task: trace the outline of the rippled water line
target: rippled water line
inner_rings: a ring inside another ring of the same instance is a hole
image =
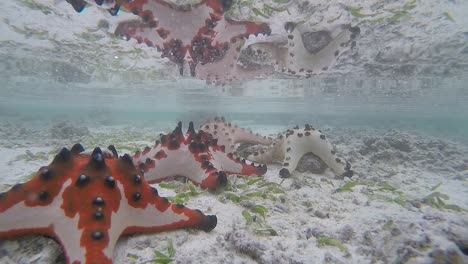
[[[94,116],[100,116],[118,124],[146,125],[160,121],[190,120],[199,121],[206,117],[217,115],[223,115],[236,120],[253,120],[255,124],[284,126],[299,123],[317,122],[322,125],[343,126],[399,127],[440,132],[459,137],[468,128],[468,91],[465,87],[466,81],[459,79],[426,79],[405,81],[399,80],[356,80],[323,78],[308,80],[269,80],[249,82],[227,87],[210,87],[191,80],[184,80],[128,86],[110,83],[105,86],[89,84],[65,84],[26,80],[5,84],[0,91],[0,120],[7,116],[21,118],[25,120],[78,120],[82,122],[93,121]]]

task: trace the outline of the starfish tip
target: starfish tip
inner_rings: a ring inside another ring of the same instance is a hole
[[[73,154],[78,154],[84,151],[85,150],[83,146],[80,144],[78,143],[74,145],[73,146],[70,151]]]
[[[90,158],[89,164],[92,168],[97,169],[101,169],[105,167],[105,160],[102,151],[99,147],[96,147],[93,151],[91,155],[91,160]]]
[[[70,160],[71,158],[71,153],[68,149],[64,147],[59,152],[55,157],[53,161],[53,163],[64,163]]]
[[[214,229],[217,225],[217,217],[214,215],[208,215],[207,217],[206,215],[207,220],[201,227],[201,229],[207,232],[208,232]]]
[[[354,175],[354,171],[352,170],[346,170],[346,171],[341,175],[345,177],[349,177],[349,178],[353,176]]]
[[[187,131],[187,134],[194,134],[196,133],[194,129],[194,126],[193,121],[190,121],[189,123],[189,127]]]
[[[261,175],[265,174],[267,171],[267,167],[264,163],[264,165],[258,165],[257,168],[258,173]]]
[[[218,179],[217,180],[220,187],[224,187],[226,186],[228,182],[226,174],[224,171],[219,171],[218,175]]]
[[[124,162],[128,164],[128,165],[132,167],[134,166],[133,163],[132,159],[129,154],[128,155],[127,153],[123,155],[120,159]]]
[[[111,151],[112,153],[114,158],[118,158],[118,153],[114,145],[109,145],[107,149]]]
[[[291,175],[288,169],[284,168],[282,168],[279,172],[280,177],[283,178],[289,178]]]

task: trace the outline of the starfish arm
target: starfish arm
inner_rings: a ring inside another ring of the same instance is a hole
[[[61,196],[66,188],[71,184],[70,180],[64,183],[60,191],[52,198],[53,193],[45,194],[45,191],[38,191],[35,187],[40,185],[38,179],[41,177],[36,175],[33,180],[13,189],[6,193],[2,194],[3,199],[0,199],[0,238],[4,238],[31,234],[46,235],[52,237],[62,245],[68,264],[77,261],[84,264],[85,258],[85,251],[80,245],[81,231],[75,228],[69,228],[78,226],[78,218],[74,218],[62,217],[63,213]],[[41,175],[41,170],[36,174]]]
[[[133,161],[136,166],[143,164],[145,165],[143,169],[145,177],[149,183],[155,183],[178,176],[182,176],[186,177],[201,187],[213,189],[219,188],[225,180],[215,167],[211,166],[204,166],[203,161],[210,159],[210,155],[195,155],[192,153],[187,145],[183,144],[176,150],[171,150],[163,146],[158,146],[147,153],[143,153],[137,157],[134,156]]]
[[[213,215],[205,215],[199,210],[193,210],[179,204],[172,204],[165,198],[159,196],[156,189],[146,184],[138,189],[139,198],[135,199],[135,192],[128,191],[123,195],[126,202],[122,203],[118,212],[112,214],[112,226],[109,232],[109,245],[104,249],[104,253],[111,254],[119,237],[122,235],[147,232],[155,232],[185,228],[190,228],[199,229],[208,232],[215,228],[217,224],[217,217]],[[127,184],[125,182],[117,184]]]
[[[293,129],[289,129],[284,133],[279,135],[277,140],[272,147],[262,152],[256,152],[248,156],[248,159],[256,162],[267,163],[278,161],[282,161],[282,167],[280,171],[280,176],[286,178],[290,176],[291,172],[295,170],[299,162],[304,155],[308,153],[313,153],[318,157],[332,170],[337,174],[344,176],[352,176],[354,172],[351,169],[351,165],[347,162],[337,157],[332,146],[326,137],[320,131],[316,130],[309,125],[306,125],[304,129],[300,129],[297,127]]]
[[[325,163],[337,174],[342,175],[345,173],[347,165],[341,159],[337,158],[329,141],[320,131],[309,129],[294,129],[288,131],[286,134],[285,143],[283,147],[285,154],[285,158],[283,162],[283,166],[280,172],[281,173],[286,175],[295,170],[300,159],[307,153],[313,153]]]
[[[141,152],[139,150],[133,157],[134,166],[138,166],[150,183],[158,182],[171,177],[180,176],[185,176],[196,184],[206,188],[215,189],[223,186],[227,183],[226,172],[244,175],[261,175],[265,174],[267,169],[265,165],[256,165],[250,162],[233,157],[233,154],[225,154],[225,147],[217,144],[217,139],[213,138],[211,134],[200,130],[196,133],[193,126],[193,122],[190,122],[189,127],[185,136],[182,132],[182,125],[180,121],[175,130],[169,134],[161,135],[161,141],[156,144],[153,148],[147,147]]]
[[[204,215],[201,211],[188,209],[182,205],[174,204],[169,203],[167,199],[159,196],[156,189],[148,185],[145,177],[138,178],[134,177],[122,177],[120,190],[124,190],[123,196],[125,201],[115,216],[117,220],[114,222],[121,223],[131,223],[124,226],[123,231],[124,234],[135,232],[152,231],[157,231],[173,229],[184,227],[188,227],[200,229],[206,231],[211,231],[216,225],[216,217]]]
[[[236,143],[246,143],[253,144],[270,145],[272,142],[271,138],[267,138],[266,136],[261,136],[261,135],[257,133],[253,133],[252,131],[237,127],[233,129],[233,141]]]
[[[80,154],[85,149],[77,143],[70,151],[64,147],[49,166],[41,168],[33,178],[23,185],[17,185],[7,192],[0,195],[0,238],[28,234],[44,234],[54,237],[62,246],[68,263],[112,263],[113,250],[116,242],[121,235],[137,232],[158,231],[187,227],[210,231],[217,225],[217,216],[207,216],[197,210],[191,210],[179,205],[170,204],[165,198],[159,197],[157,191],[148,184],[143,176],[137,172],[129,154],[118,158],[115,148],[109,148],[110,152],[102,152],[98,147],[91,153]]]
[[[311,32],[304,32],[300,29],[302,26],[287,22],[285,27],[288,32],[286,45],[282,45],[281,41],[269,41],[268,37],[265,41],[251,43],[247,48],[269,58],[274,65],[276,71],[294,75],[310,77],[314,74],[319,74],[324,72],[336,64],[339,57],[353,46],[353,40],[359,35],[360,31],[358,27],[352,27],[348,25],[336,25],[327,29]],[[311,48],[307,48],[304,42],[311,43],[317,43]]]
[[[276,72],[285,72],[287,69],[287,62],[286,60],[288,52],[287,42],[283,43],[279,41],[275,42],[268,42],[256,42],[249,44],[247,48],[254,52],[258,54],[262,54],[268,58],[269,58],[274,67]]]
[[[223,18],[215,25],[214,31],[217,32],[213,40],[214,44],[216,45],[220,43],[233,42],[239,40],[240,38],[247,37],[250,35],[255,35],[262,34],[269,35],[271,34],[271,30],[268,24],[262,23],[257,23],[249,21],[235,21]]]
[[[67,263],[88,263],[96,259],[101,263],[112,263],[111,259],[101,254],[94,243],[82,243],[87,235],[91,236],[83,225],[86,209],[77,205],[76,200],[68,199],[73,196],[77,199],[84,197],[81,193],[77,193],[80,177],[87,182],[92,177],[80,173],[82,166],[95,156],[88,154],[77,156],[77,148],[74,147],[71,152],[65,148],[58,153],[50,165],[40,169],[32,179],[18,187],[14,188],[5,194],[5,201],[1,201],[0,219],[0,237],[5,237],[29,234],[41,234],[53,237],[60,243],[65,253]]]
[[[150,203],[144,208],[122,208],[122,212],[112,217],[113,225],[109,233],[109,242],[106,248],[102,249],[105,255],[111,255],[120,236],[124,235],[141,233],[156,232],[186,228],[199,229],[208,232],[215,228],[217,224],[217,217],[214,215],[204,215],[200,210],[193,210],[186,208],[182,205],[170,204],[166,199],[162,198],[161,201],[170,205],[164,211],[160,211],[157,205],[153,205]],[[125,225],[129,220],[131,221],[132,225]]]
[[[327,31],[325,31],[331,39],[325,46],[318,50],[311,52],[305,47],[302,33],[299,29],[299,26],[295,26],[291,33],[288,36],[288,43],[289,51],[286,58],[285,58],[289,73],[298,75],[311,74],[319,74],[324,72],[333,66],[334,66],[339,56],[350,48],[351,42],[356,36],[358,30],[359,29],[347,26],[338,25]]]
[[[260,152],[257,151],[251,154],[247,157],[247,159],[255,162],[269,164],[277,162],[282,162],[284,158],[285,154],[284,148],[283,147],[285,143],[285,142],[281,135],[281,138],[272,145],[274,146],[269,147],[265,150]]]
[[[48,203],[42,206],[31,207],[31,205],[34,201],[39,202],[39,192],[31,193],[31,184],[15,185],[12,189],[7,192],[0,194],[0,211],[1,215],[0,220],[0,237],[10,237],[18,235],[22,235],[31,233],[48,235],[53,236],[53,231],[51,227],[54,218],[44,218],[44,216],[50,215],[54,215],[55,205],[49,206],[52,203]]]
[[[174,5],[166,1],[160,0],[136,0],[132,1],[129,1],[123,5],[126,9],[139,16],[144,20],[139,26],[141,28],[153,29],[154,33],[157,31],[161,32],[162,40],[163,41],[174,39],[180,40],[183,46],[190,45],[191,42],[194,35],[198,33],[199,29],[206,26],[206,21],[211,19],[211,15],[212,9],[209,5],[209,3],[205,1],[190,7]]]
[[[147,46],[156,47],[160,49],[164,48],[164,40],[161,36],[164,32],[156,29],[150,26],[150,24],[142,22],[139,20],[130,20],[124,21],[119,23],[114,32],[115,35],[125,37],[128,41],[132,38],[138,41],[138,43],[145,43]]]
[[[209,146],[216,146],[216,142],[211,135],[201,131],[196,134],[192,122],[190,122],[189,127],[185,136],[182,132],[182,124],[180,121],[175,130],[169,134],[161,135],[160,141],[152,148],[146,147],[143,152],[137,152],[133,157],[133,162],[135,166],[139,166],[150,183],[158,182],[171,177],[180,176],[185,176],[196,184],[206,188],[215,189],[223,186],[228,182],[225,173],[212,164],[213,158],[209,150]]]
[[[255,165],[254,163],[247,160],[236,157],[231,153],[227,154],[221,150],[212,150],[211,153],[213,157],[213,163],[215,167],[220,167],[224,171],[229,174],[253,175],[260,176],[265,174],[267,170],[266,165]]]
[[[158,203],[167,203],[168,207],[161,211],[159,204],[150,203],[144,208],[130,208],[127,211],[127,217],[133,218],[132,225],[127,227],[123,230],[123,234],[129,234],[143,232],[151,232],[185,228],[190,228],[199,229],[207,232],[213,230],[217,223],[217,218],[213,215],[204,215],[200,210],[193,210],[179,204],[171,204],[164,198],[160,198]],[[135,214],[139,216],[137,219],[134,218]],[[124,216],[122,220],[126,219]]]
[[[272,143],[271,138],[268,138],[257,133],[257,135],[250,130],[245,129],[224,121],[219,118],[214,119],[216,120],[210,120],[201,125],[200,129],[211,134],[214,138],[218,139],[218,145],[225,146],[226,153],[230,153],[235,151],[235,144],[240,143],[259,144],[264,145],[268,145]]]
[[[52,223],[51,219],[39,221],[35,220],[44,216],[44,214],[50,213],[51,209],[37,208],[34,210],[30,210],[24,203],[20,203],[11,207],[7,210],[0,212],[2,213],[0,221],[0,238],[4,238],[28,234],[39,234],[53,236],[53,232],[51,227]]]

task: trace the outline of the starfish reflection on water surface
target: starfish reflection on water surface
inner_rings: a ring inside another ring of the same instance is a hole
[[[312,31],[303,25],[299,25],[295,23],[289,22],[284,25],[287,35],[287,39],[285,43],[278,42],[278,40],[270,37],[273,42],[260,42],[249,45],[246,49],[256,56],[268,56],[273,63],[276,72],[282,72],[289,75],[308,77],[326,72],[336,64],[340,56],[356,45],[355,40],[359,35],[360,31],[359,27],[346,24],[341,25],[329,25],[325,28],[317,28]]]
[[[114,16],[121,6],[138,16],[142,19],[120,22],[115,31],[116,35],[125,36],[128,40],[132,38],[151,47],[155,47],[167,58],[178,65],[180,74],[195,76],[215,85],[223,85],[229,82],[267,76],[276,73],[282,73],[293,76],[310,78],[314,75],[326,72],[336,64],[340,56],[356,45],[355,39],[360,35],[359,27],[347,24],[317,25],[308,29],[306,23],[299,23],[287,22],[284,26],[286,36],[281,41],[277,37],[270,37],[250,43],[245,48],[243,38],[253,35],[263,34],[270,35],[272,31],[267,24],[248,21],[235,21],[225,18],[225,13],[232,5],[233,0],[204,0],[199,3],[191,5],[176,5],[165,0],[99,0],[92,4],[108,9]],[[79,12],[93,0],[67,0]],[[253,61],[263,61],[259,64],[251,64],[252,57],[245,60],[238,60],[242,50],[243,56],[254,57]],[[266,62],[261,58],[267,58]]]
[[[69,3],[70,3],[76,12],[81,12],[86,6],[87,5],[94,5],[104,9],[108,10],[109,13],[114,16],[117,15],[117,14],[120,9],[121,5],[129,1],[125,0],[65,0]]]
[[[136,171],[129,154],[118,158],[95,148],[91,155],[82,153],[83,147],[77,143],[70,151],[64,147],[55,157],[51,164],[40,169],[32,179],[25,183],[15,185],[10,191],[0,194],[0,238],[4,238],[29,234],[40,234],[54,237],[62,246],[68,263],[98,263],[103,264],[112,262],[113,251],[118,238],[122,235],[136,233],[169,230],[187,227],[210,231],[217,225],[217,216],[203,214],[198,210],[192,210],[180,205],[169,203],[167,199],[159,196],[157,190],[149,186],[145,178]],[[115,155],[115,147],[111,149]]]
[[[270,65],[253,66],[247,65],[242,65],[238,63],[238,58],[241,52],[241,49],[244,44],[244,40],[238,40],[231,44],[223,57],[219,60],[208,63],[198,65],[195,69],[195,76],[199,79],[206,80],[207,84],[222,85],[235,81],[239,81],[252,79],[258,77],[265,77],[274,73],[274,67]]]
[[[162,0],[135,0],[122,5],[127,9],[141,17],[143,21],[139,20],[134,20],[121,22],[115,31],[115,35],[120,35],[135,39],[139,42],[147,45],[156,47],[162,52],[162,56],[179,65],[181,75],[187,63],[192,76],[196,76],[196,66],[200,64],[204,65],[222,60],[228,52],[232,43],[250,35],[270,34],[271,30],[267,24],[247,21],[234,21],[225,18],[224,12],[231,7],[232,1],[224,0],[205,0],[197,4],[185,6],[176,6]],[[225,62],[229,64],[236,63],[235,61]],[[231,73],[227,78],[233,78]]]

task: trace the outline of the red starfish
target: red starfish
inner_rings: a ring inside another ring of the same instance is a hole
[[[136,172],[130,156],[126,154],[120,158],[102,152],[99,148],[95,148],[91,155],[81,154],[83,147],[77,143],[70,151],[64,147],[56,156],[50,166],[42,167],[32,179],[25,183],[16,185],[8,192],[0,194],[0,238],[31,234],[41,234],[53,237],[61,244],[65,252],[67,263],[112,263],[113,250],[119,236],[134,233],[160,231],[188,227],[209,231],[217,225],[217,216],[203,214],[198,210],[187,209],[182,205],[172,204],[165,198],[159,196],[157,190],[149,186],[145,178]]]
[[[225,18],[224,13],[231,5],[233,1],[221,0],[205,0],[198,4],[185,6],[176,6],[163,0],[135,0],[122,5],[128,10],[141,17],[143,21],[139,20],[128,21],[120,23],[115,32],[116,35],[123,35],[128,39],[133,38],[148,45],[157,47],[162,53],[162,57],[166,57],[179,66],[180,71],[183,75],[184,64],[188,63],[191,75],[196,76],[196,65],[216,62],[222,60],[232,42],[252,34],[257,35],[261,33],[270,35],[271,31],[267,24],[247,21],[233,21]],[[226,63],[237,63],[235,61]]]
[[[224,151],[224,146],[217,145],[217,140],[212,137],[211,134],[200,131],[196,133],[191,121],[185,136],[182,132],[182,125],[179,121],[177,128],[171,133],[161,136],[161,142],[157,141],[153,148],[147,147],[144,151],[136,153],[133,157],[133,161],[136,166],[141,165],[146,179],[151,183],[158,182],[171,177],[180,176],[184,176],[203,187],[214,189],[223,186],[227,183],[226,173],[230,174],[253,175],[262,175],[266,173],[267,169],[265,165],[260,165],[256,166],[252,163],[235,157],[231,153],[227,154]]]

